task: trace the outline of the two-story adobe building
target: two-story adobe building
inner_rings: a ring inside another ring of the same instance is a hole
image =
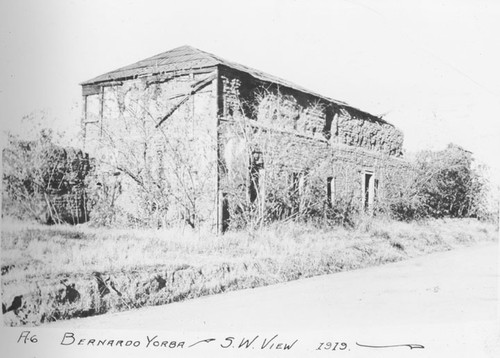
[[[360,210],[371,210],[376,201],[382,202],[397,194],[410,166],[402,158],[403,135],[400,130],[384,120],[344,103],[310,91],[287,81],[188,46],[183,46],[107,73],[82,83],[84,110],[82,122],[85,139],[85,150],[110,167],[110,177],[120,181],[120,196],[115,202],[134,221],[139,212],[147,216],[157,215],[159,220],[166,225],[182,222],[192,225],[207,225],[219,231],[224,231],[234,218],[248,210],[257,212],[260,221],[303,213],[315,215],[342,200],[348,201]]]

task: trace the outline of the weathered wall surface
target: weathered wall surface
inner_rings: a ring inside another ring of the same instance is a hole
[[[376,186],[378,200],[387,197],[398,190],[398,183],[410,167],[401,159],[403,135],[399,130],[382,120],[353,108],[306,93],[260,81],[245,73],[221,66],[201,72],[167,77],[148,77],[84,89],[86,96],[86,109],[84,121],[86,149],[97,156],[99,161],[108,165],[111,173],[120,178],[120,196],[115,202],[124,210],[127,221],[135,221],[138,212],[152,216],[156,215],[170,225],[176,222],[208,225],[214,229],[227,214],[222,204],[228,194],[243,202],[260,196],[281,196],[285,212],[295,205],[290,186],[303,197],[306,192],[315,210],[321,211],[328,199],[326,194],[351,201],[361,209],[366,201],[367,173],[375,180],[369,185]],[[219,77],[198,90],[196,86],[211,76]],[[158,129],[154,126],[164,120]]]
[[[216,95],[216,81],[211,81],[192,95],[193,86],[213,74],[214,69],[199,73],[188,73],[183,75],[167,77],[147,77],[101,87],[99,91],[86,97],[87,109],[84,117],[85,147],[99,162],[108,167],[110,174],[118,175],[120,183],[120,194],[115,203],[124,212],[126,221],[141,220],[140,215],[158,216],[159,225],[181,222],[193,225],[215,225],[216,211],[217,166]],[[156,127],[164,119],[162,125]]]
[[[338,194],[346,198],[352,197],[355,202],[361,206],[363,202],[362,193],[364,185],[363,181],[365,172],[372,173],[377,181],[377,199],[383,201],[400,194],[399,193],[408,177],[412,172],[412,168],[410,164],[401,159],[384,154],[373,152],[365,149],[340,144],[331,146],[332,166],[332,176],[335,181],[335,187]]]
[[[290,174],[305,175],[306,182],[304,192],[309,194],[309,200],[316,200],[315,210],[323,210],[325,204],[330,200],[327,196],[329,180],[333,181],[332,193],[336,200],[352,201],[353,206],[361,210],[364,204],[365,174],[370,173],[376,181],[376,200],[385,200],[398,195],[406,179],[412,170],[410,165],[402,159],[368,150],[343,144],[332,144],[326,140],[318,140],[313,137],[299,136],[291,133],[268,131],[260,127],[247,128],[247,134],[242,133],[242,123],[225,123],[222,130],[226,134],[222,137],[221,145],[226,148],[223,158],[229,173],[226,184],[230,190],[235,190],[234,183],[240,182],[239,187],[248,190],[249,153],[256,149],[262,153],[267,195],[276,196],[272,191],[281,191],[287,195],[290,191]]]
[[[282,201],[286,211],[295,205],[289,197],[293,191],[299,192],[299,201],[309,200],[309,210],[321,212],[330,199],[351,201],[353,206],[361,210],[367,201],[383,201],[399,194],[405,180],[411,170],[410,165],[401,158],[403,137],[399,130],[387,123],[353,109],[341,107],[337,104],[289,89],[266,84],[235,71],[222,71],[223,115],[224,121],[220,127],[223,164],[227,176],[221,185],[241,207],[245,197],[249,199],[253,175],[249,173],[252,163],[251,157],[256,151],[263,162],[259,167],[261,177],[259,182],[265,197],[263,207],[270,201]],[[229,211],[238,212],[244,209],[234,207]],[[366,197],[369,185],[371,189],[370,198]],[[285,195],[279,199],[280,192]],[[238,189],[242,194],[237,196]]]
[[[383,120],[353,108],[341,105],[301,92],[261,82],[246,74],[228,69],[221,71],[224,101],[224,116],[231,116],[235,113],[242,112],[246,117],[271,126],[276,129],[313,137],[321,139],[329,139],[334,143],[339,143],[368,149],[393,156],[402,156],[403,135],[401,131]]]
[[[403,135],[401,131],[389,124],[372,120],[363,119],[351,114],[344,110],[340,110],[333,123],[332,136],[334,142],[364,148],[394,156],[402,156]]]

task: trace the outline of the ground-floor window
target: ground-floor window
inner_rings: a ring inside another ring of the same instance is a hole
[[[264,165],[262,156],[262,152],[254,152],[250,158],[249,179],[248,193],[249,197],[251,203],[254,203],[259,197],[262,193],[264,172]]]
[[[334,177],[328,177],[327,180],[327,202],[330,206],[334,204],[335,200],[335,181]]]

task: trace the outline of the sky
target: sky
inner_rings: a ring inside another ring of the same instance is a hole
[[[82,103],[80,82],[120,67],[182,45],[190,45],[225,58],[289,80],[311,90],[342,101],[376,115],[381,115],[405,133],[405,150],[440,149],[453,142],[473,152],[478,162],[489,164],[495,179],[500,178],[500,168],[498,162],[500,127],[498,118],[500,111],[500,48],[498,38],[500,31],[500,2],[495,0],[424,0],[414,1],[392,0],[333,0],[181,1],[28,0],[24,1],[2,1],[0,7],[0,118],[2,129],[25,134],[30,132],[34,124],[22,119],[25,115],[43,116],[44,123],[66,133],[69,139],[78,132]]]

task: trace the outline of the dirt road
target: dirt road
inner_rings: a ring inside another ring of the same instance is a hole
[[[494,320],[497,315],[498,287],[498,245],[489,243],[473,247],[434,254],[402,262],[354,271],[305,279],[278,285],[211,296],[184,302],[120,313],[53,323],[50,327],[152,329],[197,331],[218,330],[257,330],[264,327],[268,330],[329,330],[341,326],[364,327],[373,325],[440,324]]]
[[[383,266],[307,279],[261,288],[228,293],[179,303],[96,317],[57,322],[46,326],[56,341],[68,334],[75,334],[75,342],[88,342],[90,338],[111,336],[115,340],[124,336],[136,338],[154,337],[159,340],[186,340],[186,346],[198,341],[205,342],[190,349],[170,349],[169,356],[186,357],[225,356],[272,357],[279,353],[289,357],[316,357],[328,355],[341,355],[345,357],[500,357],[500,322],[498,315],[498,244],[486,243],[477,246],[440,253]],[[107,357],[108,351],[76,346],[75,351],[85,358],[89,354]],[[274,350],[280,340],[293,347],[285,353]],[[146,349],[148,356],[163,357],[166,353],[163,349],[151,350]],[[255,343],[250,348],[244,344],[248,339]],[[135,357],[133,350],[126,353]],[[107,331],[108,327],[119,330]]]

